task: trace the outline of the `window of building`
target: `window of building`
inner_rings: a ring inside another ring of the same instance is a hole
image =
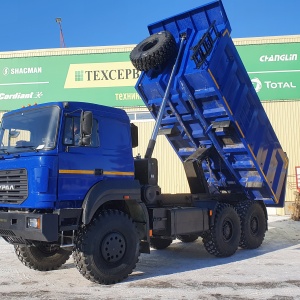
[[[138,111],[136,112],[128,112],[127,115],[128,115],[131,122],[141,122],[154,121],[154,119],[151,114],[150,112],[144,112]]]

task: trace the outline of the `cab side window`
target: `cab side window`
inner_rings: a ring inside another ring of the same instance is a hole
[[[75,146],[80,146],[80,118],[78,117],[67,117],[65,123],[63,139],[63,143],[64,145]],[[91,145],[87,147],[97,147],[100,145],[99,144],[98,123],[96,119],[93,119],[93,125],[91,139]]]

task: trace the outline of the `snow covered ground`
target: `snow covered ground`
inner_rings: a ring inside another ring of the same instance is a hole
[[[71,258],[59,270],[48,272],[39,272],[27,268],[19,261],[14,253],[13,247],[0,238],[0,299],[100,299],[189,299],[260,299],[285,300],[300,299],[300,222],[291,220],[289,216],[269,216],[269,228],[262,246],[255,250],[245,250],[239,249],[236,254],[228,258],[216,258],[207,253],[200,237],[195,243],[185,244],[177,240],[164,250],[151,250],[151,254],[142,254],[135,270],[126,280],[116,285],[104,286],[92,283],[81,276],[75,267]]]

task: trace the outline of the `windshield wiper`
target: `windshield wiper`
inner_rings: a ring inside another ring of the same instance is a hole
[[[6,150],[8,149],[0,149],[3,153],[8,154],[10,153]]]
[[[38,152],[38,149],[34,146],[26,145],[22,145],[24,146],[15,146],[15,148],[28,148],[37,152]]]

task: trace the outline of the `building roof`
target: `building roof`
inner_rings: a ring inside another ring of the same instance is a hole
[[[22,57],[52,56],[72,55],[104,53],[111,53],[130,52],[136,45],[126,45],[104,46],[78,47],[66,48],[37,49],[30,50],[10,51],[4,52],[0,52],[0,59]],[[271,36],[261,37],[239,38],[233,38],[234,44],[238,46],[260,44],[265,44],[288,43],[300,43],[300,35],[288,35],[284,36]]]

